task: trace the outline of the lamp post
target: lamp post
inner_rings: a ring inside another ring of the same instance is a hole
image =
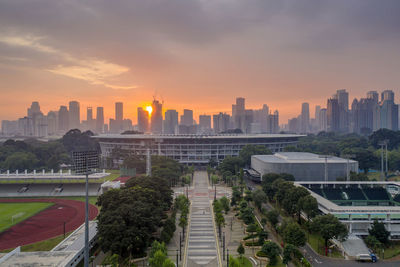
[[[386,139],[378,143],[379,146],[381,146],[381,180],[383,181],[387,174],[387,146],[388,140]],[[386,148],[386,173],[384,170],[384,148]]]
[[[90,259],[89,256],[89,206],[88,189],[89,185],[88,178],[90,173],[94,173],[98,167],[99,161],[99,156],[97,151],[74,151],[72,153],[73,165],[75,173],[80,174],[85,174],[85,233],[85,239],[84,262],[84,267],[88,267]]]
[[[229,267],[229,249],[227,249],[227,267]]]

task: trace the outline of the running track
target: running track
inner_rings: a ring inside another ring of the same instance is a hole
[[[43,202],[52,202],[54,205],[23,221],[5,231],[0,234],[0,250],[10,249],[15,247],[33,243],[64,234],[64,221],[66,224],[66,233],[74,230],[84,223],[85,215],[85,211],[84,202],[80,201],[65,199],[38,198],[36,199],[0,199],[0,203]],[[98,210],[96,206],[89,204],[89,219],[92,220],[97,216]]]

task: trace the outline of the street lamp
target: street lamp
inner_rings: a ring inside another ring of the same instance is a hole
[[[350,165],[350,159],[356,157],[356,155],[352,154],[343,154],[342,157],[346,159],[347,159],[346,172],[346,181],[349,182],[350,180],[350,168],[349,163]]]
[[[387,161],[387,145],[389,140],[386,139],[378,143],[379,146],[381,146],[381,180],[384,180],[384,176],[385,178],[387,175],[388,164]],[[385,146],[386,166],[386,171],[384,175],[384,148]]]
[[[90,173],[95,173],[98,167],[99,163],[99,155],[97,151],[74,151],[72,153],[73,165],[73,169],[76,174],[85,174],[86,178],[85,183],[85,225],[85,245],[84,262],[84,266],[87,267],[89,266],[89,221],[88,217],[89,211],[88,188],[89,187],[88,183],[88,178]]]

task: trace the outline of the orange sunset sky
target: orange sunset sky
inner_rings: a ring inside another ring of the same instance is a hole
[[[309,102],[312,117],[316,103],[325,108],[327,99],[338,89],[346,88],[350,94],[350,104],[354,97],[364,97],[367,91],[392,89],[399,103],[400,63],[400,1],[348,0],[324,1],[311,0],[185,1],[181,0],[159,1],[103,1],[49,0],[27,1],[1,0],[0,8],[0,119],[15,119],[26,115],[26,109],[32,101],[39,101],[43,112],[56,109],[72,100],[80,101],[82,120],[86,115],[86,107],[104,106],[106,118],[114,117],[114,101],[124,101],[124,116],[136,122],[136,108],[151,103],[153,96],[164,101],[164,109],[194,109],[197,121],[199,114],[213,114],[221,111],[230,113],[232,104],[237,96],[246,97],[246,108],[259,108],[264,104],[280,111],[280,124],[300,113],[302,102]]]

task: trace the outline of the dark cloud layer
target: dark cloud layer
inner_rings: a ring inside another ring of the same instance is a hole
[[[389,81],[382,87],[391,86],[397,83],[393,69],[399,67],[400,57],[400,0],[245,0],[225,0],[217,1],[195,0],[135,0],[87,0],[83,1],[71,0],[0,0],[0,68],[14,70],[14,76],[18,78],[18,71],[29,72],[29,68],[46,71],[45,80],[50,75],[63,75],[88,82],[88,86],[105,87],[149,88],[173,95],[178,93],[180,86],[186,88],[186,97],[190,97],[190,91],[202,86],[206,92],[214,92],[217,87],[223,91],[225,87],[235,94],[246,87],[255,88],[248,94],[268,94],[272,101],[279,101],[290,96],[294,86],[305,89],[308,94],[329,95],[340,76],[341,84],[357,87],[359,91],[366,85],[375,86],[382,81]],[[4,90],[14,82],[13,75],[8,75],[0,89]],[[280,88],[281,95],[274,90],[279,84],[288,88]],[[319,93],[318,88],[325,83],[327,88]],[[360,78],[366,77],[367,81],[357,82]],[[385,70],[383,66],[392,66],[391,70]],[[294,93],[294,101],[299,96]]]

